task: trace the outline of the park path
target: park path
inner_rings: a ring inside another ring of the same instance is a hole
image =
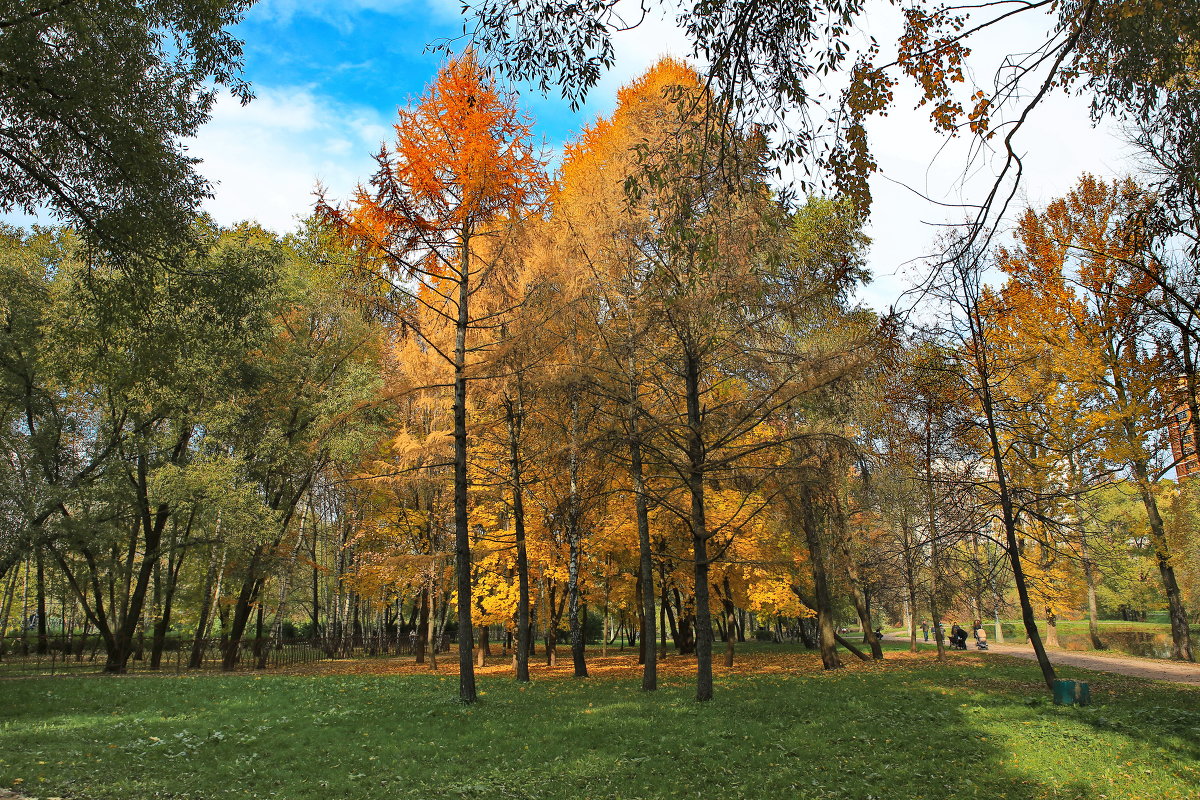
[[[1049,649],[1048,653],[1052,664],[1073,666],[1086,669],[1157,680],[1200,685],[1200,664],[1143,658],[1129,655]],[[1034,660],[1035,656],[1031,646],[1024,644],[1001,644],[991,643],[987,653],[996,653]]]

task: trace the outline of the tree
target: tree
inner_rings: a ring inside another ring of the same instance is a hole
[[[975,431],[974,439],[988,466],[978,484],[991,506],[997,509],[1005,549],[1008,556],[1026,633],[1031,643],[1048,690],[1054,690],[1055,673],[1038,631],[1021,553],[1019,523],[1022,510],[1016,496],[1018,489],[1013,483],[1012,462],[1015,458],[1005,440],[1010,408],[1019,405],[1019,398],[1012,398],[1006,393],[1003,378],[1019,368],[1019,362],[1005,361],[1003,350],[997,347],[994,315],[997,311],[982,280],[984,257],[976,248],[961,248],[954,259],[943,266],[941,290],[947,313],[943,329],[953,354],[951,374],[973,400],[971,411],[975,417],[967,423]]]
[[[238,23],[252,0],[193,3],[170,0],[45,0],[41,2],[5,2],[0,9],[0,184],[0,210],[34,213],[42,206],[108,250],[160,256],[189,235],[194,213],[209,189],[183,144],[208,118],[219,89],[225,85],[245,104],[251,97],[248,85],[239,77],[243,44],[226,29]]]
[[[59,248],[48,248],[43,236],[33,237],[31,250],[40,252],[36,271],[17,257],[5,279],[19,277],[3,348],[5,387],[23,413],[20,426],[9,426],[10,449],[25,484],[22,529],[37,558],[50,558],[65,577],[88,620],[101,635],[107,654],[106,671],[124,672],[153,578],[166,552],[179,555],[171,523],[178,504],[155,486],[159,471],[183,467],[193,459],[199,431],[219,425],[217,396],[233,390],[246,346],[264,328],[266,301],[278,255],[251,235],[224,234],[207,226],[196,226],[208,252],[183,263],[187,270],[168,270],[152,258],[138,264],[139,270],[125,270],[107,262],[81,260],[70,236],[58,238]],[[211,314],[214,305],[224,308],[224,314]]]
[[[534,152],[528,123],[518,114],[514,98],[502,92],[470,53],[445,65],[416,106],[399,112],[394,149],[382,147],[376,158],[379,168],[368,188],[360,187],[348,209],[336,209],[321,201],[320,208],[362,252],[383,259],[395,276],[397,292],[432,312],[434,324],[454,327],[453,347],[438,350],[434,333],[416,329],[412,332],[453,366],[454,512],[460,678],[459,699],[475,703],[476,693],[472,658],[471,591],[471,536],[468,517],[467,394],[471,371],[485,346],[467,340],[498,325],[502,314],[472,314],[471,299],[495,274],[508,232],[545,190],[544,164]]]
[[[1092,353],[1097,365],[1090,377],[1092,388],[1103,399],[1094,417],[1107,445],[1104,458],[1127,469],[1145,508],[1151,540],[1170,611],[1174,658],[1194,660],[1187,616],[1155,487],[1167,470],[1155,468],[1155,455],[1165,449],[1158,441],[1165,426],[1172,375],[1167,371],[1146,304],[1134,301],[1155,289],[1155,264],[1147,258],[1151,238],[1145,226],[1146,209],[1154,200],[1130,180],[1107,184],[1087,174],[1067,197],[1053,202],[1041,215],[1031,210],[1021,219],[1020,247],[1006,257],[1007,269],[1023,278],[1033,288],[1049,292],[1071,280],[1078,288],[1079,297],[1062,305],[1083,344],[1075,355]]]
[[[222,666],[230,670],[236,665],[241,640],[262,593],[279,566],[280,547],[291,535],[311,486],[324,471],[344,459],[357,460],[361,448],[374,445],[370,412],[379,406],[380,377],[378,363],[381,329],[375,321],[365,317],[346,289],[350,281],[340,244],[319,221],[313,220],[285,243],[275,243],[281,258],[278,290],[270,303],[271,324],[257,343],[256,357],[243,367],[243,396],[238,413],[223,431],[229,446],[243,458],[248,478],[255,483],[276,525],[262,528],[263,536],[232,555],[240,580]]]

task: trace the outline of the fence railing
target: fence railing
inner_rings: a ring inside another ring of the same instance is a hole
[[[96,634],[62,634],[43,637],[32,634],[0,637],[0,677],[43,676],[99,673],[104,671],[108,658],[102,637]],[[179,673],[192,670],[222,670],[229,648],[228,640],[220,638],[199,640],[168,637],[163,643],[156,660],[153,643],[149,636],[134,639],[134,649],[126,663],[126,672],[153,673]],[[330,658],[331,654],[323,642],[318,640],[298,639],[278,641],[265,637],[243,639],[238,645],[235,669],[244,670],[289,668]]]

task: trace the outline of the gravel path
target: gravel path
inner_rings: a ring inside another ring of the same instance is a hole
[[[1200,685],[1200,664],[1143,658],[1121,654],[1071,651],[1051,648],[1048,652],[1052,664],[1070,666],[1143,678],[1196,685]],[[992,644],[987,652],[1014,656],[1034,660],[1035,656],[1031,646],[1023,644]]]

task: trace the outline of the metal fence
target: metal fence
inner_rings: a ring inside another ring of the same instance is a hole
[[[0,637],[0,678],[92,674],[104,672],[107,656],[102,638],[96,634],[53,635],[45,637],[30,634]],[[201,640],[166,638],[155,666],[153,644],[149,637],[134,640],[134,650],[126,665],[126,672],[149,673],[179,673],[196,670],[221,671],[228,650],[228,641],[218,638]],[[311,663],[329,658],[331,654],[322,641],[303,639],[277,641],[271,638],[248,638],[239,643],[235,670],[280,669]]]

